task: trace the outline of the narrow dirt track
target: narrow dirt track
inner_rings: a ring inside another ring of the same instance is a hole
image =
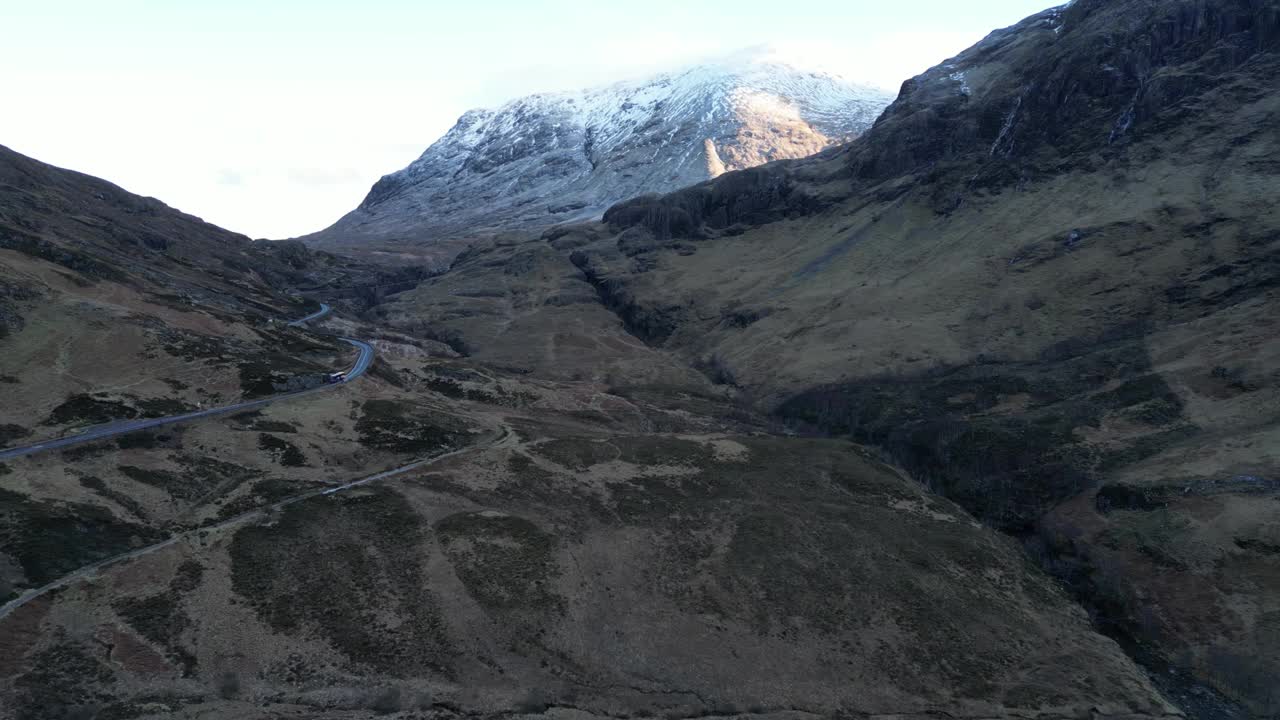
[[[213,525],[195,528],[178,533],[160,542],[101,560],[81,568],[38,588],[30,589],[0,607],[0,622],[24,605],[51,592],[92,577],[99,571],[151,554],[185,540],[193,541],[202,539],[210,533],[218,532],[270,514],[291,505],[313,498],[337,494],[424,468],[456,456],[510,446],[515,434],[504,425],[486,439],[476,444],[438,455],[422,459],[339,485],[311,490],[246,512]]]

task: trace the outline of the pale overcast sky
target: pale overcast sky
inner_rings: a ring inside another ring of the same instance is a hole
[[[534,92],[575,89],[640,76],[759,44],[822,61],[828,69],[895,90],[904,79],[964,49],[990,32],[1054,4],[1053,0],[875,0],[653,0],[625,4],[609,0],[480,0],[440,2],[401,0],[0,0],[0,144],[46,162],[90,173],[252,237],[285,238],[321,229],[358,204],[377,177],[405,166],[452,125],[462,112]]]

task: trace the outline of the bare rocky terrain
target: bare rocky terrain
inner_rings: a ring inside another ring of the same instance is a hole
[[[372,372],[346,385],[246,412],[13,459],[0,470],[0,718],[875,718],[1268,718],[1280,713],[1280,482],[1276,179],[1280,6],[1269,0],[1078,0],[1005,29],[913,80],[863,137],[804,159],[773,162],[676,191],[619,202],[595,220],[466,239],[447,272],[426,278],[288,245],[253,243],[98,181],[5,153],[0,189],[1,374],[6,448],[168,402],[233,401],[351,361],[333,335],[368,339],[379,353]],[[308,327],[277,323],[332,300],[339,312]]]

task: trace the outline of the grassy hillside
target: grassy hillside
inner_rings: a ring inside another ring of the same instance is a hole
[[[1009,540],[856,444],[766,434],[773,422],[686,364],[679,353],[651,347],[629,333],[566,253],[542,242],[483,250],[402,300],[439,298],[430,313],[406,314],[396,302],[353,322],[350,311],[326,322],[332,330],[373,341],[379,354],[370,374],[343,386],[247,412],[21,457],[0,468],[0,718],[321,717],[798,717],[856,715],[1068,718],[1096,712],[1119,718],[1166,718],[1173,710],[1138,666],[1090,626],[1087,614]],[[14,330],[2,340],[6,419],[13,443],[102,421],[269,392],[275,377],[340,363],[331,338],[265,320],[308,310],[286,288],[324,282],[331,260],[302,255],[298,277],[282,288],[267,250],[138,198],[117,197],[94,232],[73,227],[69,215],[111,186],[11,157],[11,164],[45,172],[6,187],[31,205],[5,205],[6,235],[31,241],[4,251],[0,272],[34,294],[5,299]],[[119,238],[159,227],[168,244],[162,250]],[[252,270],[233,273],[223,261],[236,255],[252,260]],[[151,207],[140,222],[124,209]]]
[[[414,275],[412,270],[388,274],[306,249],[299,243],[254,242],[172,209],[154,199],[135,196],[103,180],[45,165],[0,146],[0,377],[6,401],[0,404],[0,448],[63,434],[83,426],[112,420],[162,416],[275,392],[297,376],[316,375],[348,361],[349,346],[284,325],[318,308],[318,302],[300,295],[304,291],[340,306],[358,306],[378,296],[380,287]]]
[[[1280,604],[1280,557],[1276,553],[1280,356],[1280,220],[1274,202],[1280,96],[1280,8],[1273,2],[1110,2],[1080,0],[992,34],[973,48],[903,85],[902,93],[866,137],[804,161],[774,163],[663,196],[640,197],[611,208],[600,224],[555,229],[525,243],[495,243],[462,257],[453,272],[379,308],[384,318],[407,327],[412,317],[483,357],[509,352],[508,335],[535,326],[577,364],[594,353],[598,368],[617,366],[616,354],[592,345],[624,331],[645,345],[626,361],[696,368],[704,379],[670,378],[684,387],[769,412],[796,431],[834,434],[868,444],[990,525],[1019,535],[1095,609],[1105,628],[1264,714],[1280,711],[1280,644],[1271,641]],[[516,290],[500,279],[537,256],[542,295]],[[553,376],[568,365],[536,352],[513,359],[525,371]],[[599,317],[600,307],[613,312],[583,333],[595,339],[572,344],[578,318]],[[457,292],[462,280],[494,297]],[[561,298],[582,309],[562,320]]]

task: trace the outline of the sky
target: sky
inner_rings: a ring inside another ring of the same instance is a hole
[[[963,50],[989,32],[1053,5],[1053,0],[806,0],[648,0],[642,4],[605,0],[135,0],[0,0],[0,144],[48,163],[89,173],[251,237],[286,238],[320,230],[360,203],[374,181],[414,160],[467,109],[494,106],[529,93],[579,89],[668,70],[764,44],[801,62],[896,91],[902,81]]]

